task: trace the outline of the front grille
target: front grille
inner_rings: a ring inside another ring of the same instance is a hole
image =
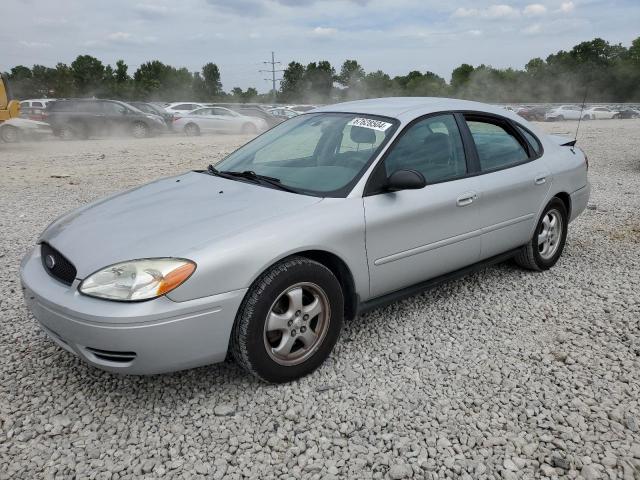
[[[86,350],[92,353],[96,357],[101,360],[119,363],[127,363],[133,361],[136,357],[136,352],[116,351],[110,351],[98,349],[90,347],[86,347]]]
[[[43,242],[41,245],[41,256],[43,265],[46,271],[52,276],[63,283],[70,286],[76,278],[77,271],[73,264],[68,260],[59,252],[48,244]]]

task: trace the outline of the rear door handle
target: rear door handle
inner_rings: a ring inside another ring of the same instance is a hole
[[[535,183],[537,185],[541,185],[545,183],[546,181],[546,176],[538,176],[537,178],[536,176]]]
[[[474,192],[468,192],[464,194],[463,194],[457,198],[457,206],[462,207],[472,204],[475,199],[477,199],[477,194]]]

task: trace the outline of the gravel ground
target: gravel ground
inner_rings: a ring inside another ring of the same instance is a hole
[[[162,176],[202,167],[243,142],[245,137],[164,138],[141,140],[120,139],[0,145],[0,263],[7,275],[0,282],[0,479],[71,478],[123,479],[136,478],[522,478],[640,479],[640,121],[584,121],[579,143],[589,156],[593,193],[590,207],[571,227],[565,254],[555,268],[545,273],[525,272],[507,263],[367,314],[348,324],[330,360],[313,375],[288,385],[265,385],[228,363],[155,377],[121,377],[90,368],[53,344],[41,333],[23,306],[18,277],[19,260],[50,221],[63,212],[95,198]],[[559,133],[573,132],[576,123],[543,124],[542,128]]]

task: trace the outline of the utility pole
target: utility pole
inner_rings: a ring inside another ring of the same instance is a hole
[[[267,81],[272,81],[272,90],[273,100],[275,104],[277,90],[276,87],[276,81],[282,80],[280,78],[276,79],[276,73],[285,71],[281,69],[276,70],[276,65],[278,65],[282,62],[276,62],[274,53],[272,50],[271,55],[271,61],[266,61],[262,63],[272,66],[269,70],[259,70],[260,72],[267,73],[271,73],[272,79],[264,79]]]

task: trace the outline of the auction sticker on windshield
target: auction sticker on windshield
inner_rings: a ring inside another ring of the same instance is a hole
[[[356,117],[347,124],[348,125],[357,126],[371,129],[379,131],[386,131],[393,124],[382,121],[372,119],[368,118]]]

